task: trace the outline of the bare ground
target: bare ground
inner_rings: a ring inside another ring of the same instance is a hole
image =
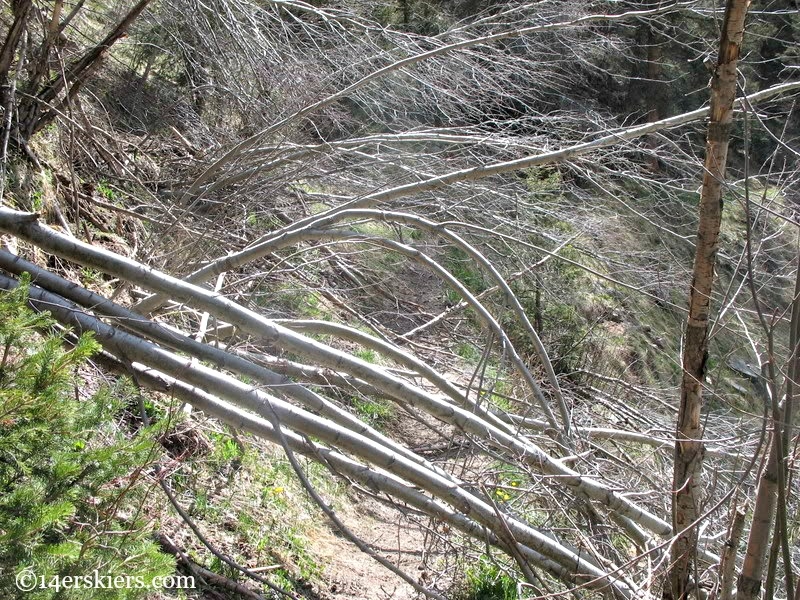
[[[310,547],[319,560],[325,565],[322,577],[323,584],[319,596],[328,600],[361,599],[366,600],[403,600],[417,597],[417,593],[412,586],[365,554],[345,538],[342,533],[327,527],[318,529],[310,540]],[[377,552],[420,583],[424,581],[426,572],[423,565],[424,547],[424,535],[415,525],[406,521],[398,512],[376,500],[363,497],[358,503],[350,505],[339,516],[348,528]]]

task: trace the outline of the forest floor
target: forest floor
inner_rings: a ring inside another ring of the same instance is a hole
[[[431,538],[437,532],[428,529],[428,519],[417,520],[413,514],[403,512],[385,501],[357,490],[349,490],[337,515],[350,530],[370,547],[418,583],[449,591],[455,583],[440,568],[448,562]],[[317,597],[321,600],[402,600],[419,597],[411,585],[372,558],[361,552],[328,521],[309,532],[309,548],[324,566]],[[409,418],[397,418],[390,423],[391,435],[413,448],[433,448],[441,446],[442,439],[436,429]]]
[[[318,527],[310,538],[310,549],[325,566],[321,578],[322,585],[317,597],[326,600],[362,599],[367,600],[401,600],[417,597],[412,586],[368,556],[360,551],[340,533],[329,527]],[[414,524],[404,523],[398,512],[373,499],[364,497],[348,507],[338,514],[347,527],[376,551],[410,576],[420,581],[424,580],[427,572],[424,565],[425,540],[423,534]]]

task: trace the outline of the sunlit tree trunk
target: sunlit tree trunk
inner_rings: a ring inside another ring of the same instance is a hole
[[[711,82],[711,101],[706,150],[705,171],[700,201],[698,230],[684,346],[680,409],[677,424],[673,484],[673,523],[675,538],[672,548],[668,582],[664,587],[664,597],[677,600],[686,597],[697,541],[697,521],[702,491],[703,432],[701,425],[702,391],[708,354],[709,313],[722,211],[721,193],[726,164],[737,78],[737,66],[749,0],[728,0],[722,29],[718,61]]]
[[[746,554],[741,573],[737,583],[737,600],[744,600],[758,598],[762,582],[765,555],[768,547],[773,518],[776,509],[778,477],[777,473],[778,465],[777,445],[774,438],[780,432],[774,432],[768,461],[759,481],[758,489],[748,541]]]
[[[788,533],[780,527],[786,523],[781,521],[781,509],[785,511],[787,489],[784,463],[789,446],[791,426],[796,400],[796,384],[799,364],[798,341],[800,337],[800,264],[798,264],[792,308],[789,347],[791,351],[783,412],[776,405],[772,419],[773,431],[768,460],[759,480],[745,557],[737,584],[737,600],[751,600],[759,597],[764,579],[764,568],[771,531],[777,532],[773,544],[780,540],[778,530],[784,537]],[[793,576],[791,569],[791,560],[787,560],[787,551],[784,556],[786,575],[787,597],[792,596]],[[774,579],[770,579],[768,571],[766,597],[772,597],[774,593]],[[777,524],[772,528],[777,508],[778,514]],[[782,495],[780,485],[785,490]],[[784,507],[779,506],[782,499]]]

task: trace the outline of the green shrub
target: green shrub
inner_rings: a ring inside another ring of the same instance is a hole
[[[465,589],[458,596],[459,600],[518,600],[517,582],[495,563],[483,557],[474,567],[470,567],[466,573]]]
[[[36,314],[26,307],[26,281],[14,292],[0,292],[0,529],[0,597],[51,598],[140,598],[148,594],[145,588],[99,589],[77,586],[59,590],[47,585],[24,594],[16,588],[14,579],[23,569],[36,574],[40,581],[53,582],[55,577],[92,576],[96,569],[101,576],[140,576],[148,583],[155,575],[168,575],[174,571],[174,560],[161,552],[147,534],[137,509],[146,490],[139,475],[153,449],[147,431],[128,438],[114,426],[114,417],[120,413],[122,402],[105,389],[95,394],[89,401],[80,399],[74,384],[75,370],[100,348],[90,335],[83,335],[71,350],[63,350],[63,335],[41,335],[37,332],[53,326],[48,315]]]
[[[482,292],[488,287],[483,275],[474,260],[464,251],[457,247],[449,247],[446,253],[444,264],[448,269],[452,275],[471,291],[476,294]]]
[[[379,427],[388,423],[395,415],[394,406],[386,401],[378,399],[355,399],[354,402],[356,413],[360,419],[373,426]]]

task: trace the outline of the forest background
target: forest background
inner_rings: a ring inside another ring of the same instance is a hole
[[[660,2],[350,2],[141,0],[135,3],[11,0],[0,13],[2,289],[0,443],[0,580],[10,598],[20,571],[63,577],[101,569],[107,573],[194,574],[203,585],[177,595],[212,596],[528,598],[567,594],[583,597],[799,598],[797,386],[800,327],[797,214],[800,9],[796,1]],[[58,591],[42,587],[32,597],[97,597],[97,590]],[[390,574],[341,557],[356,546]],[[140,597],[173,591],[107,590],[109,597]]]

